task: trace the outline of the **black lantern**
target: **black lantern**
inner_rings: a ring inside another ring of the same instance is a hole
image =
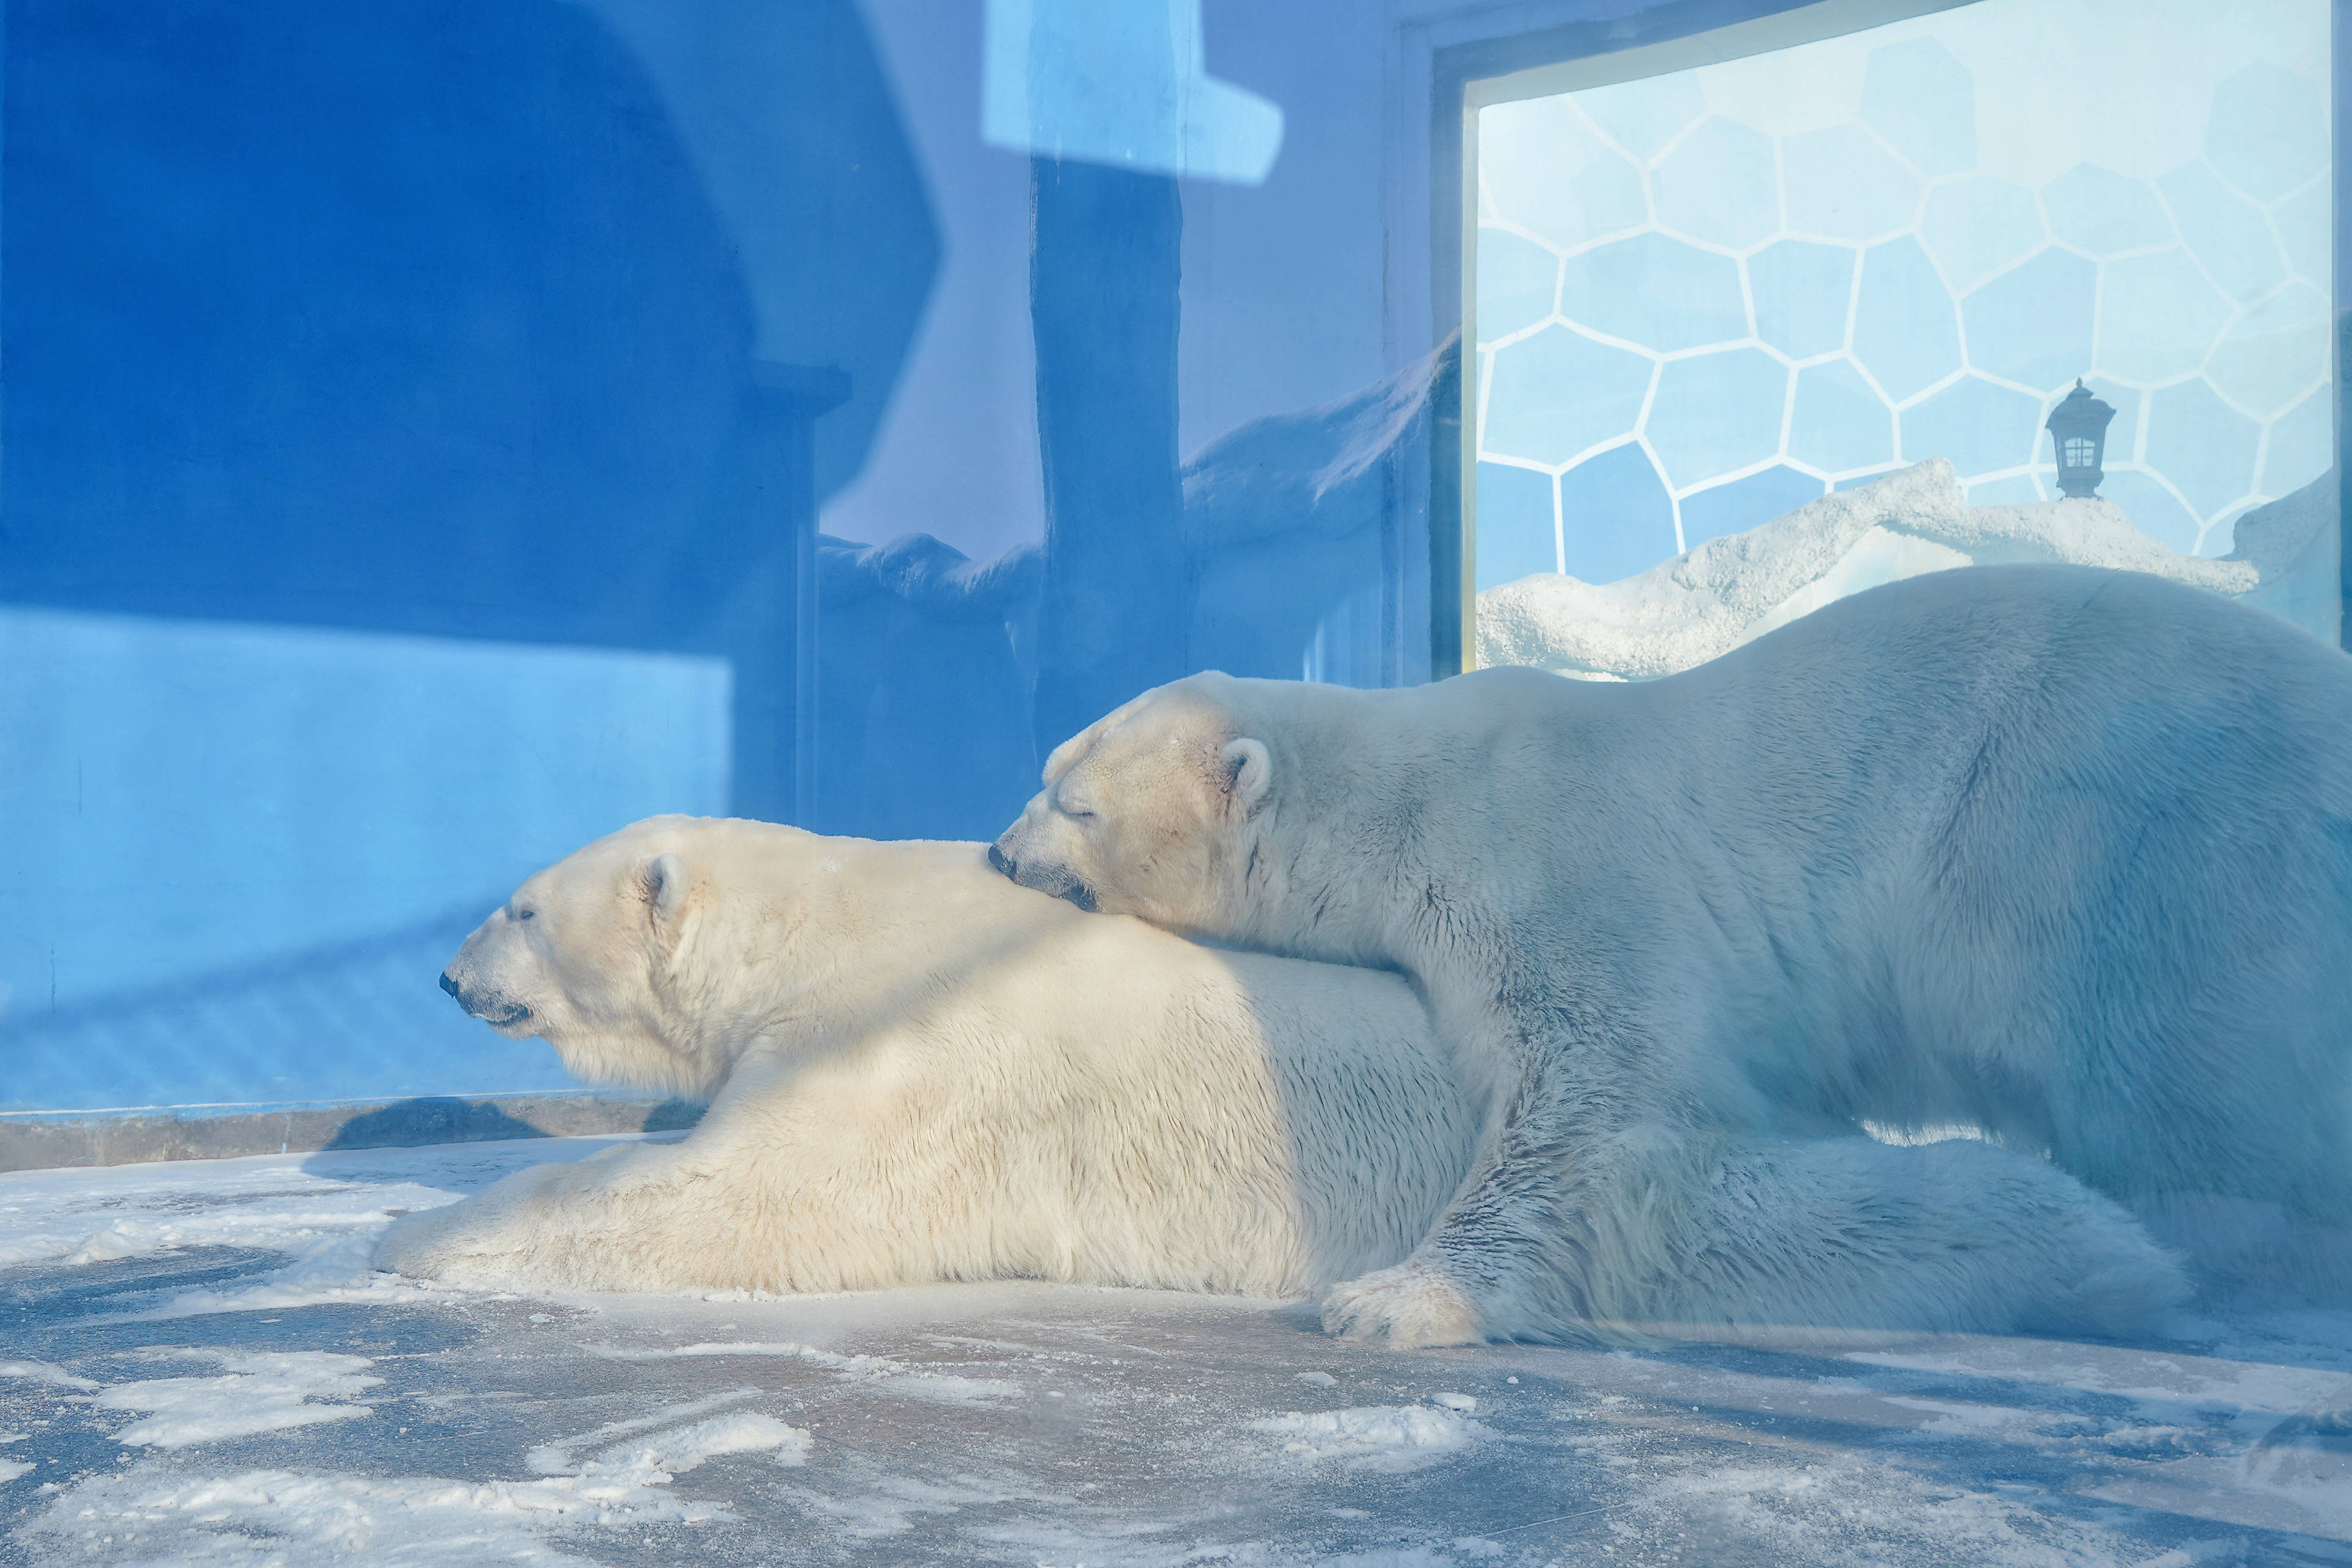
[[[2093,497],[2104,476],[2102,466],[2105,430],[2116,410],[2089,392],[2079,377],[2074,388],[2053,411],[2045,423],[2056,445],[2059,488],[2063,496],[2075,498]]]

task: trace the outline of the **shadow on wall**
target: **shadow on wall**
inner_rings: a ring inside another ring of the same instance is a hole
[[[9,8],[6,82],[7,600],[62,608],[642,648],[698,648],[719,597],[783,542],[775,522],[730,515],[731,475],[758,327],[738,245],[641,61],[582,5],[528,0],[498,5],[316,6],[288,0],[199,0],[160,9],[131,0],[34,0]],[[788,127],[772,187],[831,213],[836,242],[798,277],[788,307],[903,345],[919,311],[938,246],[918,176],[850,0],[783,6],[827,89],[757,105]],[[885,400],[896,357],[864,398]],[[780,336],[822,341],[807,321]]]
[[[411,1098],[352,1116],[322,1147],[321,1152],[542,1138],[557,1134],[509,1113],[494,1103],[442,1096]],[[656,1133],[689,1129],[699,1122],[703,1107],[674,1098],[656,1105],[644,1113],[642,1132]]]

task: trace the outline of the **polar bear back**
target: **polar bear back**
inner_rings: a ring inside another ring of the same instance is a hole
[[[1082,1281],[1291,1295],[1403,1255],[1467,1171],[1478,1118],[1417,997],[1398,975],[1202,947],[1130,918],[1098,915],[1010,883],[987,867],[982,845],[824,839],[762,823],[677,821],[644,844],[707,869],[705,931],[684,982],[704,1020],[754,1042],[728,1074],[686,1157],[761,1214],[841,1216],[775,1241],[769,1253],[792,1263],[748,1281],[771,1289],[837,1289],[1012,1274]]]
[[[1791,1112],[1914,1126],[1974,1123],[2131,1202],[2184,1192],[2263,1199],[2352,1224],[2352,659],[2272,616],[2135,573],[2045,566],[1971,568],[1910,580],[1843,600],[1703,666],[1647,684],[1600,685],[1502,668],[1404,693],[1360,693],[1242,680],[1207,685],[1241,734],[1264,734],[1313,809],[1284,830],[1293,878],[1359,898],[1352,928],[1292,904],[1245,935],[1255,945],[1318,954],[1418,950],[1443,1038],[1493,1057],[1528,1021],[1495,999],[1574,979],[1542,1006],[1612,1020],[1612,1073],[1628,1092],[1692,1108],[1713,1124],[1768,1126]],[[1456,942],[1406,932],[1393,887],[1427,883],[1455,903]],[[1368,807],[1413,825],[1407,840],[1365,824]]]

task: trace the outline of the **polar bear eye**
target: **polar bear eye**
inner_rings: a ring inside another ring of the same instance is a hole
[[[535,909],[525,907],[517,911],[514,918],[518,921],[528,921],[535,918],[537,913]]]

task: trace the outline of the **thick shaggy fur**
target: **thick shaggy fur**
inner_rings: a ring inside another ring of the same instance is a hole
[[[1502,668],[1415,690],[1373,692],[1202,675],[1147,694],[1056,750],[1043,790],[992,852],[1018,881],[1181,932],[1297,956],[1398,967],[1416,982],[1486,1099],[1486,1131],[1473,1177],[1411,1260],[1334,1292],[1330,1326],[1416,1343],[1588,1336],[1625,1322],[1749,1320],[1761,1312],[1917,1314],[2009,1264],[1979,1244],[2010,1219],[2025,1149],[2151,1217],[2227,1217],[2326,1233],[2352,1218],[2352,660],[2269,616],[2149,578],[2059,566],[1950,570],[1851,597],[1696,669],[1645,685],[1597,685]],[[2007,1147],[1918,1149],[1922,1182],[1952,1197],[1983,1183],[1979,1237],[1909,1238],[1871,1182],[1825,1183],[1800,1152],[1864,1120],[1906,1128],[1967,1123]],[[2085,1251],[2068,1270],[2088,1298],[2155,1311],[2179,1288],[2158,1259]]]
[[[1395,975],[1202,949],[1136,920],[1096,918],[992,874],[979,845],[844,841],[751,821],[663,818],[635,825],[532,877],[466,942],[444,980],[467,1009],[511,1036],[542,1036],[581,1076],[716,1098],[682,1144],[621,1146],[585,1161],[528,1169],[459,1204],[396,1221],[378,1247],[380,1267],[467,1282],[641,1291],[697,1287],[826,1291],[994,1276],[1290,1296],[1403,1257],[1467,1172],[1476,1123],[1415,997]]]

